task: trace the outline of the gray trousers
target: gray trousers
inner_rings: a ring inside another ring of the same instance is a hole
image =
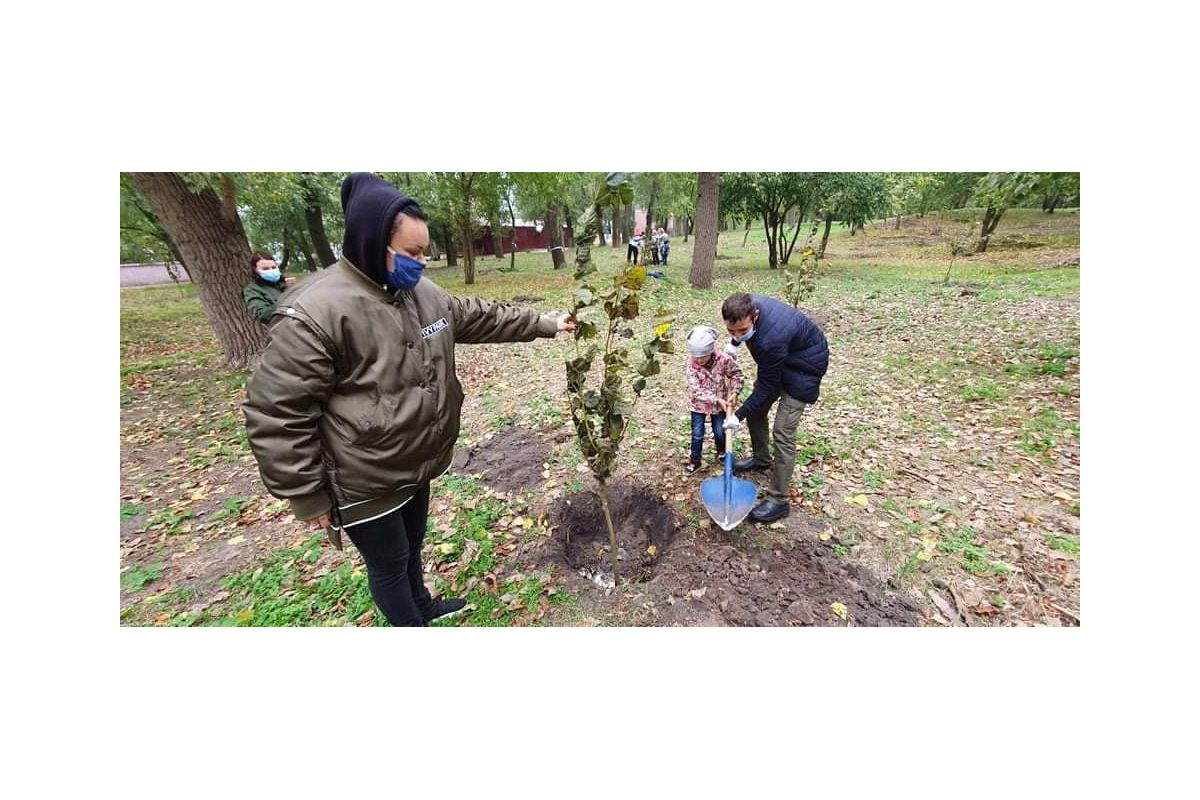
[[[800,420],[809,403],[792,398],[784,391],[779,399],[770,440],[774,442],[775,458],[772,457],[768,441],[768,413],[775,400],[758,413],[747,418],[746,422],[750,435],[754,459],[772,464],[772,474],[770,486],[766,492],[768,499],[787,503],[790,498],[790,486],[795,464],[796,450],[796,434]]]

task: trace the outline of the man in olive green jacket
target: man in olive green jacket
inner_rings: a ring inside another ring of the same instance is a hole
[[[458,434],[463,393],[455,372],[456,343],[529,341],[575,328],[569,317],[540,316],[535,310],[454,297],[421,275],[429,239],[424,214],[417,203],[374,175],[356,172],[342,183],[342,200],[347,227],[340,261],[286,292],[276,305],[267,348],[249,385],[244,409],[249,442],[270,493],[290,501],[295,517],[324,526],[337,546],[344,530],[363,555],[374,600],[393,625],[420,625],[464,606],[461,600],[433,600],[424,585],[419,553],[426,528],[430,481],[448,470]]]

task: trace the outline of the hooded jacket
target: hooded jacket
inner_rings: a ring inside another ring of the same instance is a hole
[[[249,442],[267,489],[276,497],[287,499],[299,520],[331,512],[336,525],[350,525],[388,513],[408,500],[421,485],[448,469],[459,429],[463,391],[454,371],[456,343],[528,341],[557,334],[557,320],[531,309],[453,297],[424,276],[411,291],[397,291],[387,285],[387,248],[395,215],[417,204],[386,182],[368,173],[356,173],[344,180],[341,192],[346,224],[342,256],[337,263],[286,291],[276,306],[266,349],[249,385],[243,408]]]

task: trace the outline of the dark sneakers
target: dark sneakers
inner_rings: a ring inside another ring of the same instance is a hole
[[[759,504],[751,511],[749,515],[752,520],[759,522],[771,522],[785,517],[789,514],[790,510],[788,503],[768,499]]]
[[[426,623],[441,618],[455,615],[463,610],[467,604],[465,600],[452,598],[450,599],[433,599],[430,609],[429,615],[424,617]]]
[[[701,467],[700,462],[690,462],[685,466],[684,471],[685,475],[691,475],[698,471]]]
[[[755,471],[766,469],[771,466],[771,462],[765,462],[750,456],[750,458],[735,461],[733,465],[733,472]]]

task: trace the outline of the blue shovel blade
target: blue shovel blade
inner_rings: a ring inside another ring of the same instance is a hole
[[[700,487],[701,498],[712,519],[724,530],[731,530],[743,521],[756,504],[757,498],[757,488],[752,482],[732,476],[732,452],[726,452],[725,468],[723,477],[709,478],[702,481]]]

